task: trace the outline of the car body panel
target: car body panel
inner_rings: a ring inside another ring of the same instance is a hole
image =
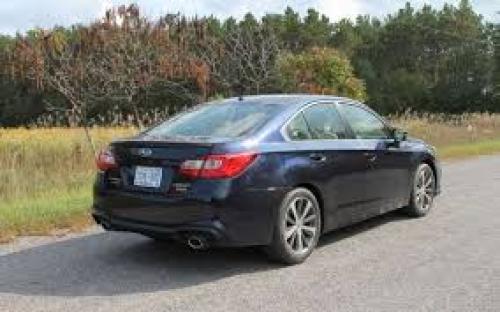
[[[122,167],[120,172],[99,172],[95,181],[93,214],[97,221],[108,229],[132,231],[151,236],[183,236],[194,231],[210,234],[213,239],[212,245],[232,246],[268,245],[272,238],[275,218],[279,207],[286,193],[298,186],[307,187],[319,198],[323,216],[323,233],[405,206],[409,201],[414,171],[421,162],[429,162],[435,171],[437,182],[436,194],[440,191],[441,172],[434,149],[422,141],[410,138],[397,144],[392,140],[366,140],[352,139],[291,141],[283,133],[283,126],[304,107],[321,102],[337,103],[351,101],[343,98],[323,96],[293,95],[251,97],[251,101],[271,101],[283,106],[282,112],[273,118],[261,129],[249,136],[228,140],[217,138],[199,138],[176,140],[168,140],[150,137],[144,132],[133,138],[115,141],[111,144]],[[240,153],[249,151],[258,153],[257,159],[239,176],[229,179],[186,179],[176,173],[182,160],[201,157],[208,154]],[[136,165],[157,166],[171,170],[172,180],[160,190],[150,191],[143,189],[125,188],[123,177],[133,173],[123,173],[123,167],[133,170]],[[314,159],[313,154],[321,154],[325,159]],[[368,160],[367,153],[375,156],[373,161]],[[143,148],[150,149],[145,155],[141,155]],[[110,181],[116,182],[115,188]]]

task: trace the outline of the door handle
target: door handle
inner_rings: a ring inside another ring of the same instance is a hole
[[[377,159],[377,155],[374,153],[364,153],[364,155],[369,162],[375,162]]]
[[[313,153],[309,155],[309,158],[314,161],[317,162],[322,162],[326,161],[326,156],[322,154],[317,153]]]

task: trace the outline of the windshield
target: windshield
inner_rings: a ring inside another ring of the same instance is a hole
[[[249,104],[244,102],[240,103],[232,103],[213,104],[201,105],[164,122],[146,132],[149,135],[159,137],[204,137],[227,138],[236,138],[251,134],[260,128],[277,114],[281,109],[281,105],[271,104]]]

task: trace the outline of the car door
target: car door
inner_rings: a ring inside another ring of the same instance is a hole
[[[301,181],[309,181],[320,188],[324,204],[325,229],[329,230],[353,222],[352,215],[349,211],[363,202],[365,183],[364,177],[367,166],[366,160],[362,154],[356,153],[358,141],[354,139],[337,110],[334,103],[328,102],[320,102],[309,106],[304,109],[291,120],[286,128],[287,135],[290,141],[295,142],[295,149],[301,151],[303,157],[307,157],[307,165],[301,177]]]
[[[402,205],[407,197],[409,178],[411,155],[405,149],[390,143],[394,142],[391,136],[390,128],[382,118],[365,106],[357,103],[343,103],[338,106],[343,116],[355,137],[360,143],[358,153],[364,156],[369,165],[365,175],[366,179],[365,183],[366,187],[365,192],[365,196],[370,206],[366,208],[372,210],[373,214],[382,213],[398,207]]]

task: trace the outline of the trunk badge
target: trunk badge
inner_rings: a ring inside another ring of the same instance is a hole
[[[140,148],[137,150],[137,154],[142,157],[147,157],[152,155],[152,150],[149,148]]]

